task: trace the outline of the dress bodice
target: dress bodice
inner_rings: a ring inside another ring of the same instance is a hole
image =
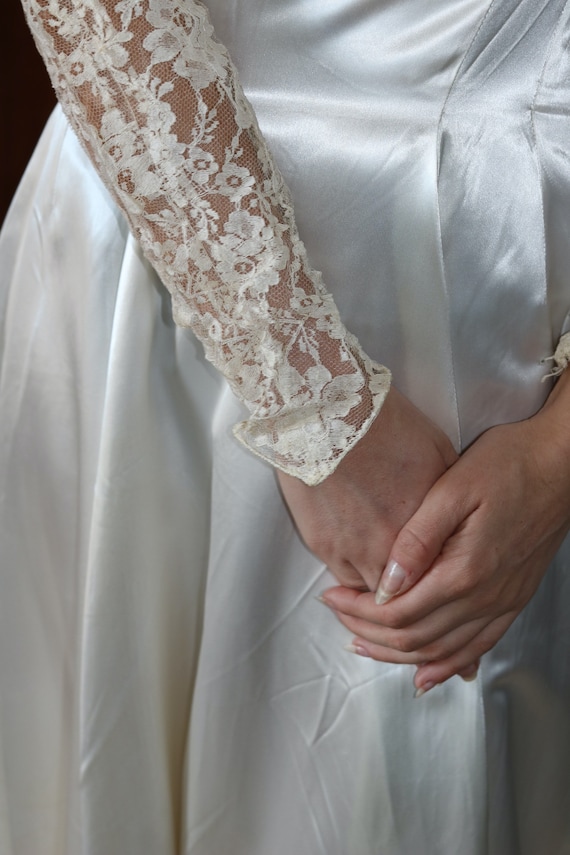
[[[562,330],[570,303],[567,272],[570,268],[570,169],[564,151],[569,132],[568,53],[569,12],[562,0],[507,2],[437,0],[434,4],[415,0],[371,3],[348,0],[325,5],[309,0],[285,3],[246,0],[230,13],[224,0],[207,0],[214,26],[234,57],[264,133],[291,188],[299,226],[314,265],[321,269],[349,328],[355,331],[367,352],[392,368],[396,382],[463,447],[489,425],[535,412],[547,392],[541,358],[550,355]]]

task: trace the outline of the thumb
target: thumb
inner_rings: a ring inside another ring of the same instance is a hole
[[[447,471],[429,491],[420,507],[401,530],[395,541],[385,568],[382,574],[376,594],[376,604],[381,605],[411,588],[431,566],[448,538],[453,534],[466,515],[463,502],[457,496],[453,499],[449,486],[451,470]]]

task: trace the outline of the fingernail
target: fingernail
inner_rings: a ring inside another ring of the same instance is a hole
[[[360,645],[356,644],[348,644],[344,646],[345,650],[352,653],[363,657],[370,658],[370,654],[365,648]]]
[[[392,598],[400,591],[406,578],[406,574],[403,568],[395,561],[391,561],[385,569],[380,582],[375,598],[376,604],[381,605],[387,602]]]
[[[463,673],[459,675],[464,682],[472,682],[476,680],[478,674],[479,666],[475,665],[472,668],[471,673],[468,673],[465,677]]]
[[[414,699],[418,699],[435,687],[436,684],[433,682],[425,682],[423,686],[417,689],[414,693]]]
[[[327,590],[320,592],[317,596],[313,597],[319,602],[332,609],[334,608],[330,601],[326,598],[326,596]]]

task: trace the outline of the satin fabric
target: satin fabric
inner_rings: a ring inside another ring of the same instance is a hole
[[[333,580],[300,543],[278,493],[273,472],[235,443],[230,426],[244,414],[189,332],[173,325],[168,298],[57,110],[30,165],[1,237],[0,516],[0,851],[9,855],[141,854],[234,855],[555,855],[570,852],[570,591],[568,543],[564,545],[533,601],[485,662],[476,684],[455,679],[414,702],[411,668],[368,662],[343,651],[348,634],[313,597]],[[562,0],[371,1],[367,0],[209,0],[215,30],[231,51],[262,127],[292,190],[301,235],[339,305],[343,319],[370,355],[391,367],[397,384],[463,448],[488,426],[532,415],[548,394],[542,362],[568,324],[570,259],[569,68],[570,11]]]

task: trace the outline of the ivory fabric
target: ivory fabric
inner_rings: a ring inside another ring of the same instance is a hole
[[[414,702],[411,668],[365,661],[342,650],[347,633],[313,597],[333,580],[297,539],[269,466],[235,442],[230,428],[247,414],[225,380],[207,363],[193,333],[174,324],[169,297],[58,109],[46,129],[10,212],[0,242],[1,377],[0,381],[0,852],[10,855],[292,855],[566,855],[570,850],[570,544],[564,544],[533,601],[484,663],[477,683],[456,679]],[[548,395],[544,363],[568,325],[570,260],[569,63],[570,10],[562,0],[400,0],[393,2],[362,0],[208,0],[213,28],[232,56],[263,133],[293,195],[296,221],[312,266],[321,270],[344,323],[371,359],[390,367],[396,384],[463,448],[490,425],[531,416]]]

